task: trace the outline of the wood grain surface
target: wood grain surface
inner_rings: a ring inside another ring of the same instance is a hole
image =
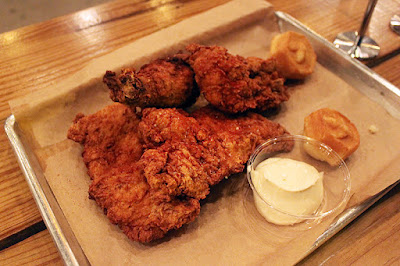
[[[282,0],[280,1],[269,1],[274,5],[276,9],[288,13],[316,32],[324,37],[329,41],[333,41],[338,34],[342,32],[353,31],[359,31],[368,1],[352,0],[341,1],[333,0],[323,0],[301,1]],[[381,49],[379,57],[383,57],[396,50],[400,49],[400,36],[395,33],[390,29],[389,24],[391,17],[395,14],[400,12],[400,0],[379,0],[372,14],[368,29],[366,35],[371,37],[380,45]]]
[[[400,88],[400,52],[398,55],[385,61],[373,68],[374,71],[383,77],[397,87]]]
[[[0,253],[0,259],[1,265],[64,265],[62,260],[54,244],[50,235],[47,231],[42,231],[42,232],[35,234],[28,238],[10,247],[4,251]]]
[[[0,105],[0,118],[2,126],[0,132],[0,265],[43,264],[61,265],[62,261],[48,231],[41,229],[42,219],[16,160],[3,128],[5,120],[11,113],[7,101],[51,85],[56,89],[58,82],[85,66],[89,61],[112,51],[141,37],[178,22],[195,14],[227,2],[229,0],[167,0],[163,1],[123,0],[109,3],[37,24],[0,34]],[[398,186],[385,197],[315,252],[300,263],[307,265],[315,265],[323,263],[330,265],[354,264],[365,265],[400,264],[400,213],[400,188]],[[270,0],[276,9],[288,13],[331,42],[339,32],[358,30],[368,1],[364,0]],[[367,33],[381,45],[381,53],[378,59],[367,63],[375,71],[396,86],[400,86],[400,36],[391,31],[388,24],[392,15],[400,12],[400,0],[379,0],[373,15]],[[20,241],[9,246],[15,240]]]

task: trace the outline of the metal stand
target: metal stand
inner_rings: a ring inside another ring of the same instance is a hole
[[[371,16],[375,7],[377,0],[370,0],[367,7],[359,32],[348,32],[340,33],[333,42],[335,46],[344,51],[348,53],[351,57],[359,59],[369,59],[375,57],[379,54],[380,48],[378,44],[374,40],[369,37],[365,36],[365,33],[369,24]]]
[[[395,32],[400,35],[400,17],[399,15],[395,15],[391,18],[390,25],[391,29]]]

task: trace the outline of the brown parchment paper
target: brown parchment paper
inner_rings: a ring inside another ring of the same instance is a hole
[[[145,245],[130,241],[116,226],[111,224],[96,203],[88,198],[89,178],[81,158],[82,146],[66,139],[67,130],[78,112],[90,114],[111,103],[106,89],[101,80],[105,70],[117,70],[125,66],[137,67],[151,60],[182,49],[191,42],[226,46],[231,53],[246,56],[268,57],[269,44],[273,36],[279,32],[271,4],[261,0],[236,0],[181,22],[137,41],[96,60],[58,85],[14,101],[10,104],[19,126],[39,160],[46,179],[78,241],[91,264],[96,265],[130,265],[135,264],[158,265],[203,265],[292,264],[300,260],[316,239],[333,220],[334,216],[329,217],[309,230],[301,231],[270,230],[270,225],[255,211],[244,174],[235,175],[215,186],[206,200],[202,203],[201,214],[194,222],[168,234],[164,239]],[[347,161],[352,180],[352,195],[348,206],[359,204],[368,197],[378,192],[398,179],[400,168],[399,160],[400,152],[400,122],[394,118],[382,107],[346,83],[327,69],[317,64],[315,72],[304,82],[291,87],[291,99],[283,104],[279,113],[269,118],[282,124],[293,134],[302,134],[303,118],[316,109],[327,107],[339,110],[355,124],[361,134],[361,146]],[[374,124],[380,131],[372,135],[367,129]]]

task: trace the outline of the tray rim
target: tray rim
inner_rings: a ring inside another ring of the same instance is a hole
[[[63,260],[65,265],[75,266],[80,264],[52,208],[40,182],[37,177],[25,148],[16,128],[17,122],[13,114],[6,118],[4,126],[5,131],[14,152],[17,158],[18,163],[24,175],[37,206]],[[367,199],[360,204],[345,210],[339,215],[336,218],[326,230],[325,232],[320,235],[299,261],[310,254],[364,212],[393,188],[400,183],[400,179],[395,182],[376,194]],[[281,11],[274,11],[275,15],[278,19],[278,23],[282,20],[304,31],[311,33],[316,39],[333,52],[363,73],[371,77],[376,81],[394,94],[400,99],[400,89],[357,60],[348,56],[346,53],[338,49],[330,42],[317,33],[286,13]],[[80,245],[78,245],[79,250],[84,254]]]
[[[18,163],[24,175],[30,190],[42,216],[45,224],[48,229],[59,252],[65,264],[69,266],[78,266],[79,264],[77,259],[62,229],[43,189],[43,188],[38,179],[36,173],[32,167],[25,148],[20,137],[19,136],[16,129],[16,120],[13,114],[6,119],[4,128],[13,150],[16,155]]]

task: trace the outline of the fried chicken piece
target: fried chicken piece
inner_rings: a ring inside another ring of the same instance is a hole
[[[203,46],[196,44],[191,44],[186,48],[191,54],[187,60],[195,73],[195,78],[200,90],[211,105],[225,112],[232,113],[237,113],[256,109],[262,111],[279,106],[284,101],[289,100],[289,95],[284,84],[284,79],[279,76],[275,66],[275,60],[272,58],[265,60],[253,57],[245,58],[229,54],[226,48],[215,46]]]
[[[289,132],[280,124],[269,120],[261,115],[250,112],[237,116],[231,116],[218,111],[211,107],[207,106],[195,111],[192,115],[208,133],[212,137],[201,143],[212,156],[209,156],[207,165],[205,168],[209,176],[209,184],[213,185],[219,182],[224,178],[232,174],[242,172],[246,163],[257,146],[264,142],[268,139],[279,136],[289,134]],[[282,150],[289,151],[293,148],[293,144],[290,143],[286,146],[282,147]],[[214,144],[219,142],[221,146]]]
[[[154,147],[145,152],[140,160],[143,164],[146,178],[151,187],[161,190],[170,195],[177,195],[182,194],[199,199],[204,199],[209,192],[209,186],[216,184],[226,177],[232,174],[242,172],[246,163],[255,147],[266,139],[288,133],[282,126],[267,119],[260,115],[253,113],[236,118],[230,117],[210,107],[205,107],[196,111],[192,117],[181,110],[173,109],[162,109],[148,108],[143,111],[143,118],[139,125],[146,147]]]
[[[117,75],[115,72],[107,71],[103,77],[103,81],[108,87],[110,91],[110,97],[113,101],[140,107],[176,107],[187,106],[193,103],[199,95],[198,89],[194,80],[194,74],[191,68],[181,59],[177,57],[172,57],[165,59],[159,59],[152,62],[141,67],[139,71],[135,72],[135,70],[130,68],[122,69],[121,74]]]
[[[137,130],[140,119],[129,107],[118,103],[115,103],[106,107],[94,114],[85,117],[83,114],[78,114],[68,132],[67,137],[70,139],[80,143],[85,147],[82,154],[84,163],[88,166],[88,175],[93,179],[98,175],[102,175],[115,166],[122,168],[128,166],[132,163],[136,162],[141,156],[143,152],[142,141],[140,136]]]
[[[166,195],[150,188],[142,172],[141,167],[136,164],[132,164],[129,170],[125,170],[121,172],[119,168],[113,168],[110,173],[94,179],[89,189],[89,194],[104,211],[111,222],[118,225],[129,238],[135,241],[146,242],[162,238],[168,231],[179,228],[192,221],[199,215],[200,209],[200,204],[198,200],[191,198],[177,198]]]
[[[209,192],[208,178],[207,173],[202,170],[201,162],[195,157],[195,153],[206,153],[206,149],[197,143],[205,138],[207,133],[200,126],[197,121],[182,110],[169,108],[165,109],[148,108],[143,110],[141,122],[139,124],[139,129],[146,147],[149,148],[143,155],[140,161],[143,165],[146,178],[151,187],[159,190],[163,190],[165,194],[174,195],[184,195],[198,199],[204,199]]]
[[[148,242],[163,237],[168,231],[179,228],[183,225],[192,221],[199,215],[200,205],[198,200],[182,196],[177,198],[153,189],[149,185],[144,175],[143,169],[138,162],[143,152],[141,136],[138,132],[139,119],[129,107],[117,103],[107,107],[92,115],[86,116],[79,114],[68,132],[68,138],[84,145],[83,159],[88,169],[88,173],[92,181],[89,188],[89,194],[103,210],[113,224],[117,224],[130,239],[141,242]]]
[[[243,171],[244,166],[255,146],[268,138],[288,133],[283,127],[257,114],[250,113],[236,118],[228,116],[210,107],[201,108],[190,115],[182,110],[169,108],[165,109],[148,108],[143,110],[141,119],[126,105],[116,103],[88,116],[78,114],[68,133],[68,138],[80,143],[84,146],[82,155],[92,181],[89,188],[89,195],[104,211],[111,222],[118,225],[130,239],[141,242],[148,242],[163,237],[168,231],[179,228],[195,219],[200,213],[200,199],[204,199],[209,192],[210,186],[216,184],[229,175]]]
[[[190,151],[194,148],[201,148],[201,146],[187,146],[182,143],[176,143],[172,144],[169,142],[156,149],[151,149],[146,151],[143,155],[140,161],[142,163],[144,170],[144,174],[150,186],[155,190],[162,191],[163,194],[177,197],[182,195],[200,200],[205,198],[209,193],[209,186],[207,173],[203,171],[203,168],[199,161]]]
[[[188,113],[181,109],[169,108],[163,109],[147,108],[142,111],[142,119],[139,125],[139,129],[146,148],[154,148],[159,146],[169,140],[183,141],[184,143],[196,142],[196,135],[202,133],[200,126],[194,118],[190,117]]]

